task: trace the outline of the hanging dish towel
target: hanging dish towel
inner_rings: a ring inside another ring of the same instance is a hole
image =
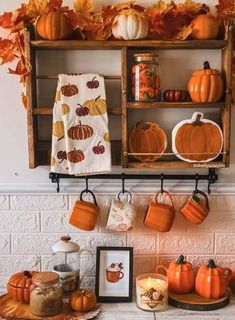
[[[111,156],[108,126],[108,122],[104,81],[102,76],[94,74],[71,75],[61,74],[59,76],[53,113],[52,144],[51,167],[51,172],[64,174],[77,175],[87,175],[107,172],[111,171]]]

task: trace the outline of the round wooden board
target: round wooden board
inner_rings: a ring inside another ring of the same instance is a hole
[[[97,304],[96,308],[89,312],[76,312],[72,311],[67,303],[64,303],[62,312],[58,315],[50,317],[38,317],[31,314],[30,308],[30,304],[24,304],[11,298],[7,294],[0,297],[0,319],[29,320],[46,320],[44,319],[51,320],[85,320],[92,319],[99,314],[101,308],[101,304]]]
[[[178,294],[170,292],[169,291],[169,295],[168,300],[169,304],[175,307],[183,309],[199,311],[206,311],[215,310],[221,308],[225,306],[229,303],[230,299],[229,293],[227,291],[226,294],[222,298],[216,299],[210,299],[204,298],[200,296],[196,293],[195,292],[188,294]]]

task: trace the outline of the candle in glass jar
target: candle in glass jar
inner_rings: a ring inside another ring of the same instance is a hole
[[[167,277],[160,274],[143,274],[136,277],[136,302],[138,307],[143,310],[152,311],[157,311],[166,309],[168,305],[168,282]]]

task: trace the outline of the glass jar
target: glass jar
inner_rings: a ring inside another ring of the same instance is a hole
[[[54,272],[39,272],[33,276],[32,281],[33,283],[30,289],[30,301],[31,311],[33,315],[43,317],[52,316],[60,313],[62,309],[63,303],[63,291],[60,285],[59,280],[59,275]]]
[[[135,101],[160,101],[161,97],[160,83],[159,70],[159,58],[157,54],[151,53],[139,53],[134,55],[134,60],[135,58],[136,64],[132,67],[131,92],[132,96]]]

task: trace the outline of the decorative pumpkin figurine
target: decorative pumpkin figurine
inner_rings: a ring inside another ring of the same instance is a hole
[[[73,30],[72,26],[70,22],[66,16],[61,12],[60,12],[55,9],[53,9],[39,17],[37,21],[36,28],[37,32],[42,38],[50,40],[59,40],[68,38],[71,34]]]
[[[220,101],[223,95],[224,91],[224,87],[223,80],[220,73],[217,69],[211,69],[208,61],[204,61],[204,69],[195,70],[192,75],[188,83],[188,90],[190,94],[192,101],[201,103],[210,102],[216,102]]]
[[[208,12],[207,14],[203,14],[198,16],[193,20],[191,25],[192,27],[192,31],[191,36],[193,39],[204,40],[212,39],[216,39],[218,35],[220,26],[218,19]]]
[[[92,127],[88,125],[83,125],[82,126],[81,121],[79,121],[79,125],[74,126],[69,128],[67,134],[68,132],[68,137],[74,140],[83,140],[91,137],[94,133],[94,131]]]
[[[85,159],[85,158],[84,154],[82,150],[77,150],[75,149],[67,153],[67,160],[73,163],[77,163],[80,162]]]
[[[169,284],[169,289],[173,292],[181,294],[191,293],[194,289],[195,281],[195,276],[194,272],[192,268],[192,264],[186,261],[185,260],[183,255],[181,255],[177,260],[177,261],[170,262],[168,270],[164,265],[159,265],[156,270],[156,273],[158,273],[160,269],[164,269],[167,275]]]
[[[61,87],[61,93],[65,96],[70,97],[74,95],[78,94],[79,90],[78,92],[78,87],[75,85],[71,85],[70,83],[67,85],[65,85]]]
[[[92,290],[88,289],[80,289],[72,293],[70,300],[70,305],[73,310],[81,312],[85,312],[93,310],[96,306],[97,301],[95,293]]]
[[[139,122],[132,131],[129,137],[129,146],[131,153],[159,153],[156,155],[134,155],[135,158],[141,161],[153,162],[160,158],[162,153],[166,150],[167,144],[167,137],[165,133],[158,124],[151,122]]]
[[[214,260],[210,259],[207,265],[203,265],[200,267],[196,276],[195,289],[197,293],[201,296],[205,298],[212,299],[216,299],[221,297],[225,294],[226,286],[228,285],[232,272],[229,268],[223,268],[216,266]]]
[[[189,100],[189,95],[188,91],[184,90],[179,90],[169,89],[165,91],[164,90],[163,96],[164,100],[168,102],[184,102]]]
[[[105,147],[99,143],[101,143],[101,141],[96,145],[98,146],[94,146],[92,150],[94,154],[103,154],[105,151]]]
[[[80,117],[85,116],[89,114],[89,109],[86,107],[81,106],[83,105],[77,104],[79,106],[76,110],[76,115]]]
[[[221,130],[219,126],[214,122],[210,120],[203,118],[203,114],[199,112],[195,112],[191,119],[184,120],[178,123],[174,128],[172,132],[172,149],[176,156],[180,159],[189,162],[207,162],[211,161],[217,157],[220,153],[222,149],[223,143],[223,135]]]
[[[63,137],[64,139],[64,125],[63,121],[55,121],[57,122],[53,122],[52,134],[58,138],[58,141],[62,139]]]
[[[149,22],[147,18],[147,17],[142,14],[138,13],[133,10],[133,11],[127,14],[124,13],[116,16],[113,23],[112,28],[112,32],[115,38],[119,39],[128,40],[132,40],[143,39],[147,37],[148,36],[149,28]]]
[[[61,111],[62,115],[65,115],[70,112],[70,108],[69,105],[65,104],[61,104]]]
[[[103,114],[107,112],[106,105],[106,100],[102,99],[101,100],[99,95],[96,99],[89,100],[85,101],[83,105],[89,109],[89,114],[92,115],[99,115]]]
[[[30,301],[30,287],[32,284],[32,279],[33,275],[37,273],[36,271],[22,271],[24,272],[20,272],[13,274],[9,280],[7,287],[8,293],[10,297],[17,300],[28,304]]]
[[[99,81],[94,79],[96,79],[96,78],[95,76],[92,80],[87,82],[87,87],[90,89],[95,89],[99,87]]]

